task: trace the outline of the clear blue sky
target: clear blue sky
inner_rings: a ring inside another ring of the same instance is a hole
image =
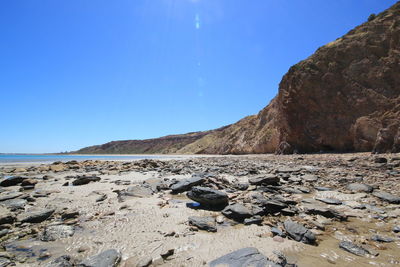
[[[395,0],[215,0],[120,0],[116,1],[94,0],[6,0],[0,2],[0,67],[1,113],[0,152],[49,152],[70,151],[86,146],[117,140],[153,138],[165,135],[212,129],[235,122],[245,116],[257,113],[277,94],[280,79],[290,66],[309,56],[319,47],[341,36],[357,25],[365,22],[370,14],[380,12],[394,4]]]

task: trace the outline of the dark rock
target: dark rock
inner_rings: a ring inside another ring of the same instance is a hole
[[[317,186],[313,188],[315,188],[315,190],[320,191],[333,191],[333,189],[326,187]]]
[[[12,214],[0,214],[0,225],[5,224],[11,224],[15,221],[16,217]]]
[[[175,249],[173,248],[168,248],[164,250],[160,253],[160,255],[164,260],[171,256],[175,253]]]
[[[277,235],[281,237],[286,237],[285,233],[278,228],[276,227],[272,227],[271,230],[271,232],[274,236]]]
[[[121,259],[121,253],[118,251],[114,249],[109,249],[87,259],[78,264],[78,267],[114,267],[118,265]]]
[[[71,183],[75,186],[83,185],[87,184],[91,182],[97,182],[101,180],[101,178],[96,176],[79,176]]]
[[[230,267],[270,267],[280,267],[282,266],[270,260],[262,254],[255,248],[251,247],[243,248],[230,253],[225,255],[210,262],[209,265],[211,267],[225,266]]]
[[[373,191],[373,187],[369,185],[365,184],[355,183],[350,183],[352,184],[348,184],[346,188],[350,191],[355,192],[362,192],[371,193]]]
[[[392,230],[394,231],[392,232],[399,233],[400,231],[400,226],[394,226]]]
[[[222,208],[228,205],[229,199],[228,201],[228,196],[226,193],[216,190],[209,188],[204,187],[200,187],[196,186],[198,187],[193,187],[188,193],[187,191],[187,196],[194,201],[198,202],[199,203],[203,206],[213,208]]]
[[[244,225],[249,225],[254,224],[261,225],[263,221],[262,217],[259,215],[255,215],[249,218],[244,219]]]
[[[370,238],[374,241],[388,243],[392,242],[395,240],[392,238],[378,235],[374,235]]]
[[[316,198],[316,200],[318,200],[324,203],[331,205],[341,205],[342,203],[343,202],[337,199],[331,198]]]
[[[340,248],[346,251],[359,256],[363,256],[369,254],[369,252],[365,249],[351,242],[347,241],[341,241],[339,245],[339,249]]]
[[[189,217],[189,224],[193,225],[202,230],[204,230],[210,232],[215,232],[217,231],[215,219],[214,218],[209,216],[205,217],[196,216],[193,216]]]
[[[80,211],[67,211],[62,214],[61,215],[61,219],[63,220],[72,219],[78,217],[80,213],[78,212]]]
[[[171,187],[172,193],[177,194],[177,193],[181,193],[191,189],[194,186],[202,184],[205,180],[203,177],[196,176],[191,178],[182,180],[177,183],[172,185]]]
[[[27,203],[27,200],[18,198],[14,199],[10,199],[2,202],[0,202],[0,205],[2,205],[12,210],[23,209],[24,209]]]
[[[0,186],[5,187],[13,186],[17,185],[21,183],[26,179],[29,179],[26,177],[16,176],[13,176],[6,178],[0,181]]]
[[[96,202],[100,202],[105,200],[106,198],[107,200],[107,195],[105,194],[101,194],[97,199],[96,197]]]
[[[10,231],[9,229],[4,229],[0,230],[0,238],[7,235]]]
[[[382,200],[393,204],[400,204],[400,197],[396,196],[393,195],[386,192],[373,192],[372,194]]]
[[[314,234],[308,229],[301,225],[295,222],[288,220],[284,222],[284,227],[288,235],[296,241],[305,243],[306,244],[314,244],[316,240],[316,238]]]
[[[266,212],[269,213],[275,213],[280,211],[283,209],[288,207],[288,205],[280,201],[276,200],[267,200],[261,203],[261,204]]]
[[[39,223],[47,219],[53,214],[55,210],[53,209],[43,209],[45,210],[31,212],[27,212],[19,216],[18,217],[18,221],[32,223]]]
[[[25,179],[21,182],[21,186],[35,186],[38,182],[37,180],[30,178],[26,179]]]
[[[252,217],[253,215],[252,211],[246,207],[240,204],[236,203],[237,204],[232,204],[224,208],[224,210],[222,210],[222,214],[229,218],[239,221],[243,221],[244,219]]]
[[[0,257],[0,267],[13,266],[15,266],[15,264],[13,264],[10,260],[6,258]]]
[[[238,190],[243,191],[247,190],[249,188],[249,184],[247,183],[237,183],[233,185],[234,188]]]
[[[249,178],[249,183],[252,185],[278,185],[280,180],[281,179],[277,176],[272,174],[266,174],[268,175],[263,175],[255,177]]]
[[[50,225],[52,226],[47,226],[42,233],[40,239],[42,241],[54,241],[59,239],[68,237],[73,236],[75,231],[73,226],[67,225]]]
[[[387,163],[388,161],[386,158],[382,157],[376,157],[375,159],[374,157],[374,162],[377,163]]]

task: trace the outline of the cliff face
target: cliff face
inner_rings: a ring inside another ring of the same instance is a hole
[[[320,48],[310,57],[291,67],[280,83],[277,97],[266,107],[256,115],[246,117],[234,124],[212,131],[173,136],[140,141],[120,141],[83,149],[77,152],[84,153],[89,150],[93,153],[197,153],[220,154],[269,153],[273,152],[284,153],[326,151],[355,151],[400,152],[400,1],[392,7],[352,30],[342,37]]]
[[[325,150],[348,151],[369,151],[386,152],[398,150],[400,108],[400,2],[379,15],[372,20],[352,30],[341,38],[320,48],[312,56],[292,67],[281,81],[278,96],[280,122],[279,126],[280,142],[286,142],[290,145],[279,152],[291,152],[296,149],[303,152]]]

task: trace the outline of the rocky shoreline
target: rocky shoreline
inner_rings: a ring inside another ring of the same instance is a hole
[[[28,166],[0,166],[0,266],[221,266],[324,266],[335,264],[340,266],[365,265],[394,266],[400,264],[399,250],[400,246],[400,154],[372,155],[368,153],[350,154],[273,155],[210,157],[200,157],[177,160],[100,161],[74,161]]]

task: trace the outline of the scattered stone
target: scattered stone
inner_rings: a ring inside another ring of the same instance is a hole
[[[24,194],[19,192],[12,192],[10,193],[1,193],[0,196],[0,202],[11,199],[18,198],[22,197]]]
[[[73,226],[65,225],[52,225],[46,227],[41,235],[40,240],[45,241],[54,241],[59,239],[68,237],[73,236],[75,231]]]
[[[80,211],[66,211],[61,215],[61,219],[64,220],[76,218],[78,217],[80,213],[78,212]]]
[[[57,258],[46,265],[46,267],[70,267],[74,266],[74,262],[71,257],[72,256],[66,255],[64,255]]]
[[[343,202],[337,199],[329,198],[316,198],[316,200],[318,200],[324,203],[331,205],[341,205],[342,203]]]
[[[311,205],[307,204],[305,205],[304,206],[305,212],[306,214],[317,215],[321,215],[327,218],[335,218],[341,220],[339,221],[343,221],[347,220],[347,216],[344,214],[334,209],[317,205]]]
[[[371,193],[373,191],[373,187],[369,185],[365,184],[355,183],[350,183],[352,184],[348,184],[346,188],[350,191],[355,192],[360,192]]]
[[[101,180],[101,178],[96,176],[78,176],[73,182],[72,180],[72,184],[75,186],[83,185],[87,184],[91,182],[97,182]]]
[[[394,241],[394,239],[393,238],[377,235],[373,235],[371,238],[371,240],[379,242],[389,243]]]
[[[149,197],[153,194],[153,192],[150,188],[142,186],[129,186],[125,192],[123,194],[126,196],[138,197],[142,198]]]
[[[229,199],[228,201],[228,196],[226,193],[216,190],[209,188],[196,186],[191,189],[187,194],[188,197],[194,201],[195,201],[206,207],[215,208],[222,208],[228,205]]]
[[[346,251],[356,255],[359,256],[364,256],[370,253],[365,249],[351,242],[347,241],[341,241],[339,245],[339,249],[340,248]]]
[[[301,176],[301,179],[306,182],[314,182],[318,181],[318,177],[315,175],[308,174]]]
[[[27,177],[15,176],[10,176],[10,177],[0,180],[0,186],[5,187],[13,186],[17,185],[21,183],[26,179],[28,179]]]
[[[268,175],[263,175],[255,177],[253,177],[249,179],[249,183],[252,185],[278,185],[280,180],[281,179],[277,176],[272,174],[266,174]]]
[[[182,180],[177,183],[172,185],[171,187],[173,195],[174,194],[181,193],[189,190],[194,186],[201,185],[205,180],[204,178],[199,176],[196,176],[191,178]]]
[[[253,216],[253,214],[251,210],[244,206],[240,204],[236,203],[237,204],[232,204],[228,206],[227,206],[222,210],[222,214],[229,218],[233,219],[240,222],[247,218],[249,218]]]
[[[400,226],[394,226],[393,229],[394,234],[395,233],[399,233],[400,231]]]
[[[259,252],[256,248],[250,247],[246,248],[243,248],[230,253],[225,255],[210,262],[209,265],[211,267],[225,266],[234,267],[251,267],[249,266],[258,267],[281,267],[281,266],[270,260],[265,256]]]
[[[31,223],[39,223],[46,220],[47,219],[53,214],[55,210],[53,209],[43,209],[45,210],[31,212],[27,212],[17,217],[18,221],[22,222],[22,223],[26,222]]]
[[[319,191],[332,191],[332,189],[328,187],[317,186],[313,188],[316,190]]]
[[[301,225],[295,222],[288,220],[284,222],[284,227],[288,235],[296,241],[301,242],[307,244],[314,244],[316,240],[316,238],[314,234],[308,229]]]
[[[375,163],[387,163],[388,161],[386,158],[382,157],[376,157],[374,160]]]
[[[87,259],[78,264],[79,267],[114,267],[118,265],[121,259],[121,253],[118,251],[114,249],[109,249]]]
[[[169,257],[173,255],[175,253],[175,249],[173,248],[169,248],[164,250],[160,253],[160,256],[165,260]]]
[[[372,194],[376,197],[377,197],[382,200],[393,204],[400,204],[400,197],[392,195],[392,194],[385,192],[373,192]]]
[[[244,219],[244,225],[249,225],[254,224],[261,225],[263,221],[262,217],[259,215],[255,215],[249,218]]]
[[[100,202],[106,200],[107,199],[107,195],[105,194],[101,194],[97,199],[96,197],[96,202]]]
[[[193,225],[202,230],[204,230],[210,232],[215,232],[217,231],[215,219],[214,218],[209,216],[205,217],[196,216],[193,216],[189,217],[189,224]]]

